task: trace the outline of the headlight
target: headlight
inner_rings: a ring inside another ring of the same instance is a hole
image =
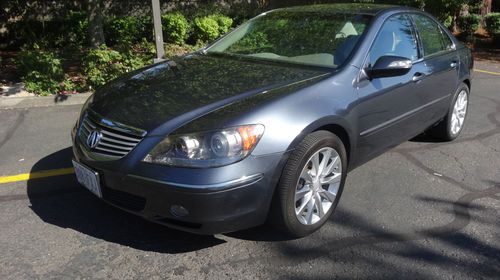
[[[221,130],[169,136],[158,144],[148,154],[143,160],[145,162],[166,165],[186,167],[196,167],[200,168],[221,166],[230,164],[238,161],[248,156],[257,144],[264,132],[264,125],[246,125]]]

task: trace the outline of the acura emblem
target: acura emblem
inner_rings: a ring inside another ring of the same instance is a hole
[[[89,146],[87,147],[93,148],[97,147],[103,135],[102,134],[100,131],[95,130],[91,132],[87,138],[86,143]]]

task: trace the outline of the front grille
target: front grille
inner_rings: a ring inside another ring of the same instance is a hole
[[[96,114],[89,111],[83,117],[80,125],[79,134],[79,138],[82,145],[94,154],[96,154],[113,159],[117,159],[125,156],[142,140],[145,134],[144,131],[126,126],[95,116]],[[101,133],[102,136],[95,147],[90,147],[86,140],[93,131],[97,131]]]

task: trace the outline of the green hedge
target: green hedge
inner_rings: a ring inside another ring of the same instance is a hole
[[[145,66],[151,63],[153,58],[153,47],[151,43],[143,42],[143,43],[135,45],[128,50],[121,52],[108,48],[104,45],[97,49],[90,49],[82,58],[82,64],[84,73],[86,77],[86,81],[87,85],[91,90],[103,85],[109,81],[118,77],[125,73]]]
[[[198,17],[194,19],[194,30],[193,37],[195,41],[201,41],[206,42],[214,40],[229,31],[233,23],[232,19],[228,17],[223,15],[216,14],[202,17]]]
[[[231,28],[233,24],[233,20],[229,17],[224,15],[218,14],[213,15],[209,16],[216,21],[219,27],[219,34],[222,35],[223,35],[228,32]]]
[[[211,41],[215,39],[220,36],[219,27],[217,21],[210,17],[206,16],[207,17],[195,18],[194,23],[194,32],[193,36],[196,41]]]
[[[467,35],[473,35],[475,31],[479,28],[481,21],[481,17],[478,15],[474,14],[470,14],[465,16],[459,17],[457,23],[462,32],[463,32]]]
[[[131,45],[139,42],[143,39],[152,39],[152,30],[151,17],[137,17],[127,16],[125,17],[118,17],[110,18],[106,23],[104,27],[106,43],[111,46],[129,47]]]
[[[184,44],[189,35],[190,30],[190,26],[188,21],[184,15],[178,12],[169,13],[162,15],[162,19],[163,33],[164,41],[168,43],[172,43],[181,45]]]
[[[28,20],[14,21],[5,23],[7,32],[3,32],[0,36],[1,47],[7,49],[18,49],[23,47],[32,48],[36,45],[43,49],[52,48],[62,48],[83,46],[87,41],[87,27],[88,25],[86,13],[70,11],[64,18],[48,21]]]
[[[490,13],[484,17],[485,27],[486,31],[492,36],[496,34],[500,34],[500,13]]]
[[[74,89],[74,84],[69,80],[65,80],[65,76],[63,70],[61,60],[54,52],[46,52],[38,50],[22,50],[15,61],[18,72],[25,84],[25,88],[27,91],[41,95],[50,95]]]
[[[30,20],[24,20],[6,23],[7,32],[0,34],[0,48],[9,49],[18,49],[22,48],[32,49],[35,44],[42,49],[74,49],[85,48],[88,44],[88,22],[86,12],[69,11],[65,18],[46,21]],[[233,25],[233,19],[215,10],[211,14],[208,10],[204,10],[203,15],[193,14],[189,17],[180,12],[173,12],[162,15],[162,21],[165,43],[184,45],[189,38],[189,43],[194,45],[198,41],[207,42],[215,39],[229,31]],[[105,35],[106,45],[112,47],[117,47],[122,50],[129,48],[145,39],[153,42],[153,25],[151,17],[147,16],[136,17],[131,16],[113,17],[105,18],[103,27]]]

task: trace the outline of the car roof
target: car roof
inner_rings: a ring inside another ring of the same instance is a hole
[[[335,4],[317,4],[311,5],[295,6],[273,10],[273,12],[308,12],[313,13],[332,14],[336,13],[353,14],[362,14],[375,15],[382,11],[384,11],[400,7],[401,6],[382,4],[358,3],[337,3]]]

